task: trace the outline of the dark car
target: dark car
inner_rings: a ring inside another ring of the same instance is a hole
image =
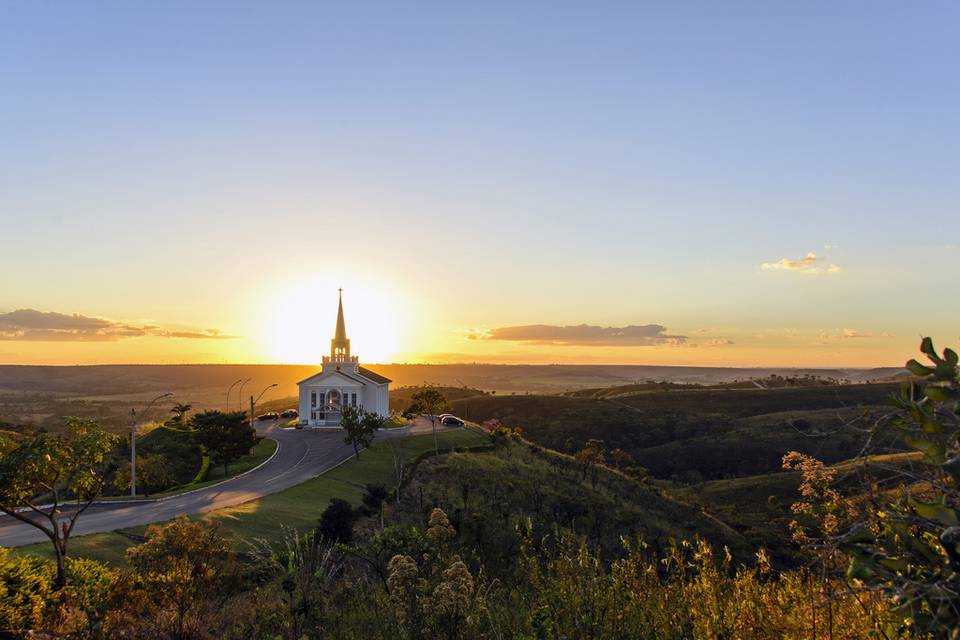
[[[257,418],[259,421],[276,420],[280,418],[280,414],[276,412],[268,412],[258,416]]]
[[[299,417],[298,411],[294,409],[289,409],[280,413],[280,417],[290,419]]]
[[[457,427],[464,426],[465,422],[457,417],[452,415],[445,415],[441,420],[441,424],[444,426],[452,426]]]

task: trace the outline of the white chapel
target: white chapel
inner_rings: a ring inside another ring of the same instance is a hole
[[[299,412],[301,425],[312,427],[339,427],[341,410],[345,406],[358,407],[385,417],[389,416],[389,385],[391,380],[359,365],[358,356],[351,356],[350,342],[346,334],[341,288],[335,335],[331,342],[330,356],[323,356],[321,371],[299,382]]]

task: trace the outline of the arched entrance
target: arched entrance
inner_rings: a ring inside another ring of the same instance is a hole
[[[327,405],[328,409],[338,411],[341,405],[341,395],[338,390],[334,389],[329,391],[327,395]]]

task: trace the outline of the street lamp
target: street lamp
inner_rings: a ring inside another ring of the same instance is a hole
[[[250,426],[253,427],[254,423],[255,405],[264,394],[268,390],[278,386],[278,383],[274,383],[264,388],[254,401],[252,394],[250,397]]]
[[[131,467],[130,471],[131,477],[131,497],[136,497],[136,449],[137,427],[137,415],[135,409],[131,408],[132,421],[131,426]],[[152,399],[143,412],[145,414],[149,411],[153,404],[162,399],[173,396],[173,393],[169,392]]]
[[[252,378],[247,378],[249,379],[244,380],[240,386],[239,391],[239,397],[238,397],[241,411],[243,409],[242,394],[243,388],[246,384],[252,380]],[[229,407],[228,405],[228,409],[229,411]]]
[[[230,393],[235,385],[242,382],[242,378],[238,379],[231,384],[228,389],[226,398],[226,410],[229,411],[229,399]],[[241,400],[242,402],[242,395]]]

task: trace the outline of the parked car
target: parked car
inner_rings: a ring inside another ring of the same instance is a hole
[[[280,417],[288,419],[297,418],[299,415],[297,410],[293,409],[289,409],[280,413]]]
[[[257,418],[259,421],[276,420],[280,418],[280,414],[276,412],[268,412],[258,416]]]
[[[447,415],[441,419],[441,424],[444,426],[452,426],[456,427],[465,426],[465,422],[459,418],[455,416],[451,415]]]

